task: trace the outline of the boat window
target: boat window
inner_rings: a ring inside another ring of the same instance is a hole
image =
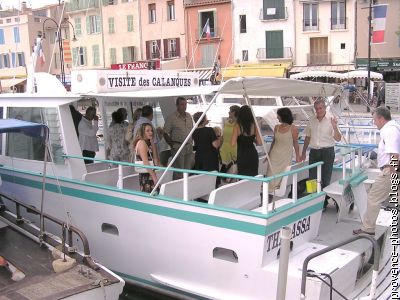
[[[224,260],[229,262],[238,263],[238,257],[237,253],[233,250],[221,247],[217,247],[213,249],[213,258]]]
[[[40,108],[36,107],[32,108],[26,107],[10,107],[8,110],[8,117],[33,122],[46,124],[49,128],[49,143],[51,154],[55,163],[62,164],[64,163],[64,159],[62,156],[64,152],[61,132],[58,115],[57,108]],[[42,161],[44,157],[44,142],[39,138],[28,137],[20,133],[8,133],[7,138],[6,155],[9,156],[26,159],[37,160]]]
[[[250,102],[252,105],[265,106],[276,106],[277,104],[276,98],[272,97],[264,97],[256,98],[250,97]]]

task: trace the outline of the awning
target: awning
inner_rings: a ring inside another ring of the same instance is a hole
[[[45,124],[35,123],[25,121],[16,119],[0,119],[0,133],[4,133],[13,132],[22,133],[29,136],[36,137],[45,137],[47,136],[48,128]]]
[[[293,66],[289,71],[289,73],[295,73],[311,71],[324,71],[339,72],[343,72],[355,70],[355,68],[353,64],[350,64],[346,65],[331,65],[311,66]]]
[[[368,76],[368,71],[366,70],[356,70],[346,73],[344,73],[343,76],[344,79],[351,78],[367,78]],[[383,75],[379,73],[371,71],[370,72],[370,78],[373,79],[381,80],[383,79]]]
[[[312,78],[317,77],[321,77],[336,78],[341,79],[343,78],[343,74],[341,73],[332,72],[328,71],[305,71],[307,72],[303,72],[290,75],[290,78],[293,79]]]
[[[248,77],[252,76],[267,77],[285,77],[286,67],[282,66],[278,66],[268,65],[264,66],[260,65],[261,66],[257,66],[245,67],[247,66],[239,67],[230,67],[222,69],[222,73],[224,81],[231,78],[240,77]]]
[[[1,79],[1,85],[2,89],[8,89],[16,85],[23,83],[25,80],[26,82],[26,78],[14,78],[16,79],[10,78],[12,79]]]

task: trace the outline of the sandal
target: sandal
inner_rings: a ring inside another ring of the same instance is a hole
[[[365,234],[373,236],[375,235],[375,232],[367,232],[361,229],[356,229],[354,230],[353,231],[353,235]]]

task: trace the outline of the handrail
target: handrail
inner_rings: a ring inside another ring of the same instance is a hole
[[[123,178],[122,166],[131,166],[155,170],[171,171],[183,173],[183,190],[184,200],[188,200],[188,174],[194,174],[198,175],[202,174],[226,178],[230,178],[244,180],[257,181],[262,182],[262,207],[261,212],[266,215],[269,211],[268,202],[268,192],[269,182],[286,176],[293,175],[292,186],[293,193],[292,194],[292,202],[296,203],[298,195],[297,194],[297,174],[316,167],[317,169],[317,192],[321,193],[321,167],[324,162],[318,162],[302,167],[298,169],[284,172],[268,177],[257,177],[233,174],[220,173],[215,171],[212,172],[195,170],[179,169],[171,167],[162,167],[130,163],[128,162],[124,162],[100,159],[69,155],[62,155],[66,158],[81,159],[86,159],[94,161],[105,162],[118,165],[119,171],[119,181],[121,182]],[[272,212],[275,210],[275,198],[273,198]],[[150,195],[152,196],[154,192],[154,188]]]
[[[93,269],[98,270],[99,268],[94,262],[91,257],[90,252],[89,244],[88,240],[83,232],[79,229],[74,226],[67,224],[61,220],[46,213],[42,213],[43,220],[47,219],[61,226],[62,228],[63,237],[65,233],[66,228],[68,232],[68,244],[69,248],[73,247],[72,233],[78,235],[82,242],[83,248],[84,257],[84,261]],[[23,221],[20,211],[20,206],[21,206],[32,212],[41,215],[41,210],[35,208],[35,207],[25,204],[20,201],[2,193],[0,193],[0,196],[5,198],[10,201],[14,202],[16,205],[16,218],[15,220],[17,225]],[[41,240],[47,240],[46,234],[40,230],[38,237]],[[62,253],[66,254],[65,250],[66,248],[64,237],[62,240]],[[42,237],[39,236],[42,235]]]
[[[331,251],[338,248],[342,246],[353,242],[360,239],[366,239],[370,241],[373,245],[374,251],[374,264],[372,277],[371,284],[370,299],[374,299],[374,297],[376,286],[375,280],[378,275],[379,269],[379,265],[380,249],[377,241],[373,237],[365,235],[357,235],[359,236],[354,236],[349,239],[327,247],[309,255],[304,261],[302,271],[301,292],[300,299],[306,299],[305,293],[306,289],[306,277],[308,272],[307,267],[310,260],[321,255]]]

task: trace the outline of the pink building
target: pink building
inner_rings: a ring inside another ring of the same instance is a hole
[[[187,42],[188,68],[211,68],[218,59],[221,67],[229,66],[233,62],[232,49],[232,7],[231,0],[184,0],[185,13],[186,17],[186,38]]]
[[[183,0],[152,0],[150,1],[141,1],[139,5],[140,15],[140,27],[139,25],[142,54],[141,60],[161,60],[161,69],[180,69],[185,68],[186,63],[185,34]]]

